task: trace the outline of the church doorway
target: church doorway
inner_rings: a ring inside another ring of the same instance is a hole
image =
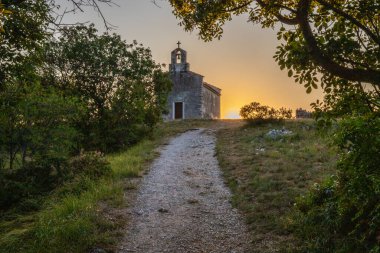
[[[184,107],[183,106],[183,102],[175,102],[174,105],[174,119],[181,119],[185,118],[183,117],[184,115],[183,111]]]

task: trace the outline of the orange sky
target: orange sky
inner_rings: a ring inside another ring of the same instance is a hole
[[[283,106],[294,110],[299,107],[309,108],[309,104],[322,96],[320,90],[314,91],[310,94],[306,94],[304,86],[294,83],[293,79],[288,78],[286,70],[282,72],[272,57],[279,43],[276,38],[276,31],[265,29],[247,22],[247,18],[243,16],[235,18],[225,26],[223,38],[219,41],[205,42],[199,40],[195,32],[191,33],[185,32],[177,25],[178,21],[171,12],[171,9],[167,1],[157,1],[161,8],[156,6],[149,0],[114,0],[119,6],[109,7],[103,6],[104,13],[109,22],[116,26],[115,32],[119,34],[128,42],[136,40],[151,48],[154,59],[160,63],[170,63],[170,52],[177,47],[176,42],[181,41],[181,47],[187,51],[191,70],[204,75],[206,81],[222,89],[222,118],[237,118],[240,107],[254,101],[277,108]],[[98,15],[91,11],[78,14],[75,19],[94,21],[101,31],[103,27]]]

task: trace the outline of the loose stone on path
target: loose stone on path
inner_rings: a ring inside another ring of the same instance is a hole
[[[228,188],[224,185],[219,166],[215,154],[215,138],[212,131],[200,129],[187,132],[173,139],[169,144],[162,148],[160,157],[155,160],[151,167],[149,172],[142,181],[137,198],[131,213],[132,217],[127,229],[125,239],[120,247],[119,253],[133,252],[146,253],[161,252],[232,253],[249,252],[249,237],[244,223],[236,210],[230,204],[231,194]]]

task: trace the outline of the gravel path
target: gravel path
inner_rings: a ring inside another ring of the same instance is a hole
[[[166,146],[162,148],[161,154],[152,165],[148,175],[143,180],[135,203],[131,213],[131,220],[128,226],[126,237],[120,249],[119,253],[134,252],[146,253],[157,252],[231,253],[248,252],[249,239],[245,226],[236,210],[230,204],[231,193],[224,184],[220,174],[220,170],[215,154],[215,137],[211,130],[198,129],[198,130],[189,131],[175,138]]]

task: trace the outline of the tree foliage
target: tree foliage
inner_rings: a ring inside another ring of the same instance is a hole
[[[6,82],[12,82],[23,79],[26,81],[30,81],[35,78],[35,68],[39,60],[38,55],[42,45],[48,37],[47,29],[48,27],[50,14],[49,13],[49,6],[42,0],[38,0],[36,1],[25,1],[17,5],[8,4],[2,1],[7,10],[11,12],[11,14],[4,17],[0,17],[0,21],[3,25],[3,32],[0,32],[0,90],[2,89]]]
[[[87,22],[79,22],[67,24],[63,23],[65,15],[74,13],[79,12],[85,12],[85,9],[91,7],[91,9],[95,10],[99,16],[100,16],[107,31],[111,30],[114,26],[108,22],[102,10],[103,5],[109,6],[116,5],[113,0],[68,0],[64,1],[69,4],[64,8],[62,8],[62,4],[60,1],[52,0],[36,0],[38,1],[30,0],[2,0],[0,6],[0,28],[4,18],[15,12],[11,11],[16,9],[16,11],[29,9],[28,5],[33,5],[36,3],[38,3],[40,7],[46,8],[49,15],[46,20],[50,25],[50,30],[60,30],[61,27],[65,27],[67,25],[82,25]],[[41,11],[41,9],[36,9],[36,11]],[[36,12],[37,15],[42,13]]]
[[[120,147],[137,141],[160,120],[161,115],[166,106],[166,96],[170,89],[171,85],[168,75],[162,72],[161,67],[153,61],[150,50],[135,42],[128,44],[115,34],[108,34],[98,35],[95,27],[77,26],[69,28],[62,29],[62,34],[58,39],[52,41],[46,45],[45,62],[41,72],[45,73],[43,80],[44,85],[53,85],[71,96],[79,97],[86,105],[88,113],[79,123],[86,142],[86,146],[105,151]]]
[[[0,95],[1,146],[8,157],[7,165],[7,169],[11,170],[25,166],[27,161],[44,159],[53,160],[59,160],[69,156],[77,132],[72,124],[73,120],[80,117],[80,107],[77,100],[72,97],[63,97],[61,93],[52,88],[43,88],[39,85],[34,85],[30,87],[25,87],[13,85],[9,85]]]
[[[2,3],[0,3],[0,32],[4,32],[3,25],[3,21],[2,21],[5,17],[9,16],[12,12],[6,9]]]
[[[61,93],[52,87],[46,89],[37,84],[26,86],[22,85],[8,84],[0,94],[0,181],[2,186],[0,192],[0,209],[8,208],[21,199],[48,190],[62,182],[66,174],[66,162],[73,154],[78,136],[78,132],[73,123],[75,119],[80,118],[81,111],[79,101],[72,97],[63,97]]]
[[[292,111],[291,109],[281,108],[277,110],[268,106],[262,105],[257,102],[253,102],[249,104],[242,107],[240,111],[240,115],[241,117],[249,122],[254,123],[266,122],[271,121],[279,121],[292,118]]]
[[[235,15],[248,14],[250,22],[266,27],[278,28],[278,39],[282,41],[274,57],[282,69],[287,68],[289,76],[293,76],[296,81],[304,85],[308,93],[320,85],[326,93],[348,86],[368,84],[374,89],[380,89],[380,68],[379,64],[380,50],[380,25],[379,21],[380,15],[380,4],[375,0],[362,1],[340,0],[288,0],[284,1],[248,0],[208,1],[172,0],[170,2],[174,9],[174,14],[181,19],[180,24],[187,30],[198,29],[200,37],[206,41],[215,38],[221,38],[223,31],[223,25]]]

